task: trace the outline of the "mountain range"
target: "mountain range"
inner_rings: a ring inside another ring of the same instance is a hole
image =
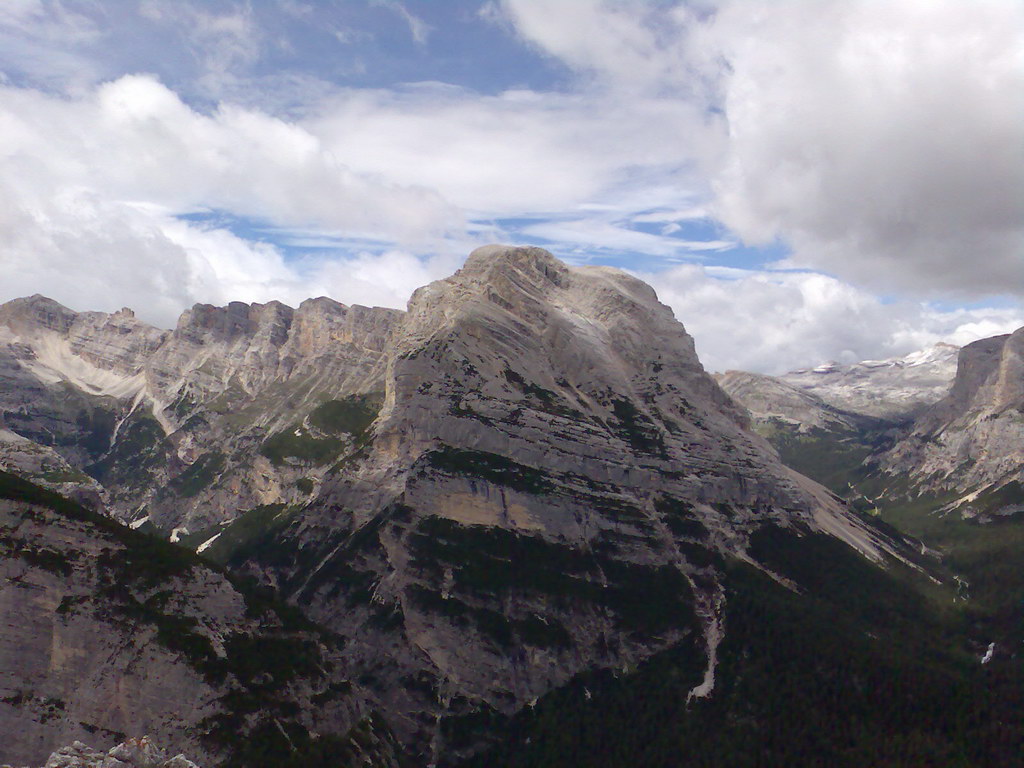
[[[406,312],[311,299],[294,308],[278,303],[193,306],[170,332],[147,326],[130,311],[77,313],[39,295],[0,306],[0,446],[5,580],[0,587],[0,725],[15,737],[0,745],[0,759],[39,764],[56,748],[80,738],[104,749],[144,732],[203,765],[572,765],[795,764],[816,749],[834,765],[892,764],[926,754],[945,764],[997,764],[1024,732],[1005,705],[1019,670],[999,603],[973,616],[946,607],[960,596],[958,578],[921,530],[901,530],[862,500],[948,491],[978,521],[978,499],[1008,499],[1019,477],[1020,360],[1016,335],[965,346],[948,396],[957,349],[943,346],[901,360],[823,367],[774,378],[733,371],[715,379],[703,370],[689,335],[648,285],[614,268],[568,267],[540,248],[491,246],[475,250],[456,274],[415,291]],[[1013,502],[983,512],[1013,524]],[[1001,651],[980,665],[977,658],[997,634]],[[886,703],[867,706],[882,689]]]

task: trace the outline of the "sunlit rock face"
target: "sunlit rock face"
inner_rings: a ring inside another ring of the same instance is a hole
[[[0,306],[0,424],[10,433],[0,454],[0,466],[30,474],[37,481],[54,487],[54,477],[65,485],[60,489],[104,507],[126,522],[148,522],[167,535],[176,530],[198,534],[259,505],[304,502],[352,438],[351,430],[371,418],[383,390],[383,353],[400,311],[346,306],[325,298],[307,300],[297,310],[276,302],[249,305],[236,302],[223,309],[201,304],[183,314],[175,331],[159,331],[137,320],[129,309],[115,313],[75,312],[37,295]],[[67,461],[70,469],[61,466],[59,457],[39,458],[48,451]]]
[[[948,395],[918,417],[907,435],[878,460],[879,465],[885,473],[907,476],[915,491],[951,495],[949,505],[969,515],[1014,513],[1024,509],[1024,493],[1020,488],[1024,475],[1024,331],[1024,327],[1013,333],[981,340],[965,346],[960,352],[956,378]]]

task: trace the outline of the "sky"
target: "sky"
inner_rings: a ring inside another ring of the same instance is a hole
[[[902,355],[939,341],[961,344],[1024,326],[1024,3],[1014,0],[377,0],[3,0],[0,4],[0,301],[41,292],[77,310],[113,311],[125,305],[156,326],[173,327],[179,312],[197,302],[301,300],[323,294],[345,303],[402,307],[416,287],[451,274],[475,246],[492,242],[541,245],[569,263],[619,266],[649,281],[693,336],[705,367],[778,373],[831,360],[846,362]]]

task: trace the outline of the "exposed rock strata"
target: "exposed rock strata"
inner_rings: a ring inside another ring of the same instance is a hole
[[[473,746],[466,724],[513,713],[584,670],[599,667],[627,670],[670,646],[691,653],[700,672],[686,681],[691,698],[714,691],[717,647],[723,636],[724,568],[730,559],[757,563],[748,550],[752,534],[769,526],[835,535],[872,559],[883,560],[889,544],[821,487],[783,466],[767,442],[749,430],[748,415],[702,370],[691,339],[649,286],[615,269],[567,267],[542,249],[492,246],[476,250],[457,274],[416,291],[406,313],[310,300],[294,310],[279,303],[193,307],[170,333],[144,329],[130,316],[79,315],[38,297],[0,311],[6,334],[0,352],[2,410],[11,429],[56,451],[100,480],[117,515],[158,529],[275,587],[310,615],[346,639],[338,673],[361,683],[369,703],[424,764]],[[75,328],[96,328],[91,344]],[[200,622],[214,648],[218,634]],[[111,680],[131,675],[129,669],[114,669]],[[169,725],[144,727],[162,737]]]
[[[341,402],[329,416],[354,398],[356,410],[382,388],[382,356],[390,330],[402,313],[392,310],[349,307],[325,298],[307,300],[297,310],[276,302],[249,305],[235,302],[224,309],[201,304],[184,313],[175,331],[159,331],[138,321],[128,309],[109,315],[94,312],[76,313],[42,296],[12,301],[0,307],[0,414],[10,431],[61,454],[76,470],[85,470],[105,487],[104,498],[113,512],[128,522],[145,519],[168,535],[173,529],[199,532],[260,504],[304,502],[352,436],[328,418],[307,420],[319,405]],[[264,442],[278,432],[280,448],[267,457]]]
[[[213,766],[244,747],[250,734],[283,729],[297,745],[313,731],[343,734],[365,715],[358,693],[343,693],[342,679],[330,671],[333,640],[306,627],[290,624],[289,614],[238,590],[233,583],[186,552],[137,533],[0,472],[0,704],[1,759],[16,764],[41,764],[58,744],[81,740],[107,751],[128,733],[149,732],[160,742]]]
[[[1024,493],[1020,491],[1024,476],[1024,334],[1023,328],[1011,334],[984,339],[965,346],[960,353],[956,378],[949,395],[919,416],[909,433],[879,460],[880,467],[888,474],[907,476],[916,492],[955,493],[954,506],[965,506],[968,513],[1024,510]],[[1001,487],[1008,490],[998,497],[993,494]]]

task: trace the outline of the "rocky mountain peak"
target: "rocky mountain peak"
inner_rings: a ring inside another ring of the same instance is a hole
[[[16,333],[34,333],[42,330],[51,331],[62,335],[67,333],[78,314],[54,300],[38,294],[29,297],[14,299],[0,306],[0,323]]]
[[[197,304],[183,313],[178,322],[176,333],[181,337],[200,344],[205,340],[216,341],[231,341],[242,337],[251,338],[260,335],[272,343],[281,343],[286,337],[294,313],[293,309],[277,301],[264,304],[251,304],[235,301],[222,308],[207,304]]]

